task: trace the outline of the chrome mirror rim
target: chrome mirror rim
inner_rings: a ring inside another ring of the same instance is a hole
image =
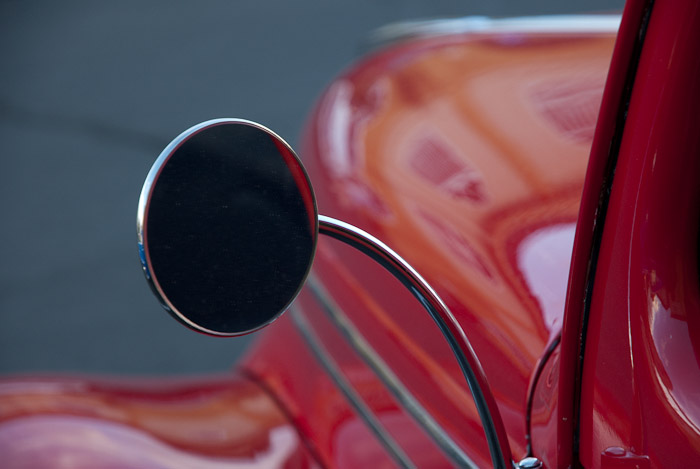
[[[244,119],[236,118],[217,118],[200,123],[191,127],[183,132],[170,142],[160,154],[151,168],[146,178],[140,194],[137,211],[137,240],[140,260],[145,277],[149,286],[162,306],[177,320],[191,329],[208,335],[222,337],[234,337],[250,334],[267,326],[279,318],[289,307],[300,293],[311,270],[315,254],[319,231],[319,218],[317,204],[309,176],[295,151],[285,140],[273,131],[258,123]],[[205,327],[191,320],[175,307],[164,292],[152,267],[148,246],[148,230],[146,221],[148,216],[152,191],[164,166],[179,147],[191,137],[204,130],[217,126],[227,124],[238,124],[253,127],[263,131],[283,146],[296,161],[310,191],[312,211],[313,238],[314,242],[308,265],[298,287],[287,303],[274,315],[265,322],[254,328],[239,332],[222,332]]]

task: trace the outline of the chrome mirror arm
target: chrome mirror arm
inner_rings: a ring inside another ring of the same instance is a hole
[[[484,372],[478,359],[465,333],[447,306],[433,289],[418,272],[414,269],[399,255],[375,237],[352,225],[330,217],[319,215],[319,232],[342,242],[364,253],[384,267],[409,290],[428,312],[449,344],[467,382],[483,425],[494,468],[505,469],[514,466],[504,426]]]

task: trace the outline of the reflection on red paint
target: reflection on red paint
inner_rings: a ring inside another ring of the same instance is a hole
[[[550,225],[540,230],[531,233],[519,244],[517,256],[518,265],[524,277],[528,287],[539,303],[539,308],[542,313],[545,327],[550,331],[550,340],[561,331],[565,299],[561,294],[567,287],[569,264],[572,252],[575,229],[575,223],[568,223],[559,225]]]
[[[36,467],[69,467],[73,469],[114,468],[135,468],[157,467],[177,469],[258,469],[287,466],[298,449],[299,438],[292,426],[282,426],[271,430],[269,445],[251,458],[219,457],[195,455],[168,445],[149,434],[127,425],[104,420],[72,416],[49,415],[19,418],[0,425],[0,450],[5,468]],[[216,430],[212,429],[211,438],[217,438]]]
[[[534,104],[559,133],[578,142],[591,142],[594,133],[601,101],[601,96],[599,84],[604,77],[592,75],[574,78],[569,76],[566,80],[533,84],[531,91],[531,96]]]
[[[486,279],[493,279],[494,275],[487,265],[483,255],[476,251],[467,238],[450,226],[446,221],[442,221],[423,211],[419,211],[419,215],[424,219],[426,228],[434,230],[435,235],[435,239],[441,241],[438,245],[442,245],[446,252],[450,255],[456,256],[456,260],[464,267],[474,269]]]
[[[483,182],[477,171],[472,168],[464,161],[460,161],[457,155],[444,143],[434,138],[427,137],[416,142],[415,155],[409,159],[411,167],[417,174],[454,198],[464,198],[476,203],[483,202],[486,198],[483,186]]]
[[[379,52],[343,74],[321,97],[304,135],[301,151],[314,184],[321,213],[352,223],[378,237],[410,262],[446,302],[464,328],[483,365],[502,414],[515,459],[525,454],[525,407],[528,386],[536,364],[561,325],[573,234],[590,147],[590,137],[614,41],[614,34],[471,34],[416,39]],[[458,371],[451,368],[447,347],[423,312],[403,299],[407,291],[337,245],[324,246],[321,240],[314,271],[365,336],[423,402],[439,402],[428,406],[445,428],[460,422],[459,440],[478,461],[489,461],[480,421],[468,405],[444,397],[449,386],[458,386],[452,396],[468,393]],[[263,348],[256,348],[244,366],[283,395],[307,434],[321,437],[319,448],[331,461],[339,440],[326,437],[337,431],[337,419],[308,419],[311,403],[293,381],[295,374],[309,366],[293,353],[273,357]],[[283,320],[270,331],[277,341],[284,339],[279,329],[288,327]],[[437,365],[443,373],[432,372],[420,382],[419,375]],[[446,388],[441,379],[442,374],[452,377]],[[311,371],[304,371],[309,380],[320,379]],[[314,301],[302,298],[302,305],[308,309]],[[474,440],[460,438],[474,430]],[[262,339],[269,348],[273,339]]]
[[[612,448],[623,455],[638,458],[650,467],[700,467],[700,361],[696,350],[700,339],[700,280],[698,270],[698,234],[700,230],[700,193],[697,176],[700,172],[700,120],[695,118],[700,102],[700,70],[697,51],[700,46],[700,9],[697,1],[679,0],[674,2],[656,2],[649,20],[628,109],[598,255],[590,308],[581,386],[580,435],[580,459],[584,467],[600,467],[608,461],[600,455]]]
[[[21,378],[0,380],[0,451],[3,467],[53,467],[58,463],[80,468],[107,467],[172,467],[176,468],[263,467],[315,467],[316,464],[302,443],[296,431],[275,403],[256,385],[239,377],[222,375],[212,377],[147,379]]]
[[[539,379],[533,391],[531,417],[531,442],[534,454],[543,461],[545,467],[556,467],[558,431],[557,412],[559,385],[559,364],[560,350],[558,346],[544,365]]]

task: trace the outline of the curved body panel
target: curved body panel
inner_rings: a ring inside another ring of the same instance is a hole
[[[533,455],[521,467],[647,467],[700,465],[700,319],[699,233],[700,109],[700,7],[695,0],[629,0],[596,128],[596,122],[615,37],[610,16],[586,29],[582,20],[487,20],[479,18],[420,23],[382,30],[382,40],[411,39],[370,55],[338,77],[322,95],[305,129],[302,152],[316,189],[323,233],[309,280],[289,314],[267,328],[239,366],[239,374],[176,379],[21,377],[0,379],[0,451],[3,467],[172,467],[176,468],[339,467],[477,467],[498,463]]]
[[[483,366],[501,412],[515,460],[526,454],[526,420],[528,391],[539,360],[560,334],[575,225],[593,131],[614,41],[613,32],[576,33],[484,32],[421,38],[376,53],[341,75],[322,96],[308,124],[300,152],[315,186],[320,212],[347,221],[373,234],[409,261],[443,298],[467,334]],[[353,331],[375,351],[425,411],[436,420],[448,438],[478,465],[490,464],[480,420],[452,353],[428,316],[403,287],[371,261],[330,239],[320,240],[313,274],[353,326]],[[338,448],[346,446],[342,430],[360,421],[343,397],[331,391],[336,385],[316,361],[289,317],[267,329],[243,366],[278,394],[302,432],[317,443],[323,462],[343,467]],[[356,349],[361,341],[342,333],[319,305],[319,297],[305,291],[300,298],[298,313],[312,324],[315,337],[389,434],[419,467],[442,467],[450,464],[449,456],[402,408],[401,399],[389,392]],[[337,412],[320,413],[318,401],[329,398]],[[303,369],[305,384],[292,383]],[[365,431],[368,446],[374,436]]]
[[[0,382],[0,451],[3,467],[62,467],[83,468],[108,467],[132,468],[155,467],[216,469],[221,468],[316,467],[316,463],[302,442],[296,430],[269,396],[250,381],[235,376],[217,376],[209,378],[150,379],[29,378],[6,379]]]
[[[696,118],[700,105],[700,60],[697,51],[700,46],[700,6],[694,1],[656,2],[652,4],[622,134],[600,247],[592,293],[581,383],[580,460],[587,467],[604,467],[623,460],[638,467],[697,467],[700,463],[700,407],[698,397],[700,386],[700,328],[700,280],[698,276],[698,252],[700,201],[697,178],[700,167],[700,121]]]

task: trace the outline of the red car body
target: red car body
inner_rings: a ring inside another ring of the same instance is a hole
[[[700,465],[700,289],[698,274],[698,242],[700,139],[700,5],[691,0],[628,1],[617,37],[606,16],[584,26],[570,19],[489,22],[471,20],[469,31],[427,32],[372,53],[340,76],[321,97],[306,127],[300,152],[314,184],[321,213],[347,221],[373,234],[403,256],[435,288],[466,332],[488,380],[512,459],[534,456],[546,467],[692,467]],[[4,467],[394,467],[397,453],[417,467],[490,466],[491,459],[481,420],[450,348],[428,315],[403,286],[370,259],[332,239],[320,239],[310,282],[291,311],[261,332],[254,346],[230,375],[183,380],[43,377],[2,380],[0,384],[0,451]]]

